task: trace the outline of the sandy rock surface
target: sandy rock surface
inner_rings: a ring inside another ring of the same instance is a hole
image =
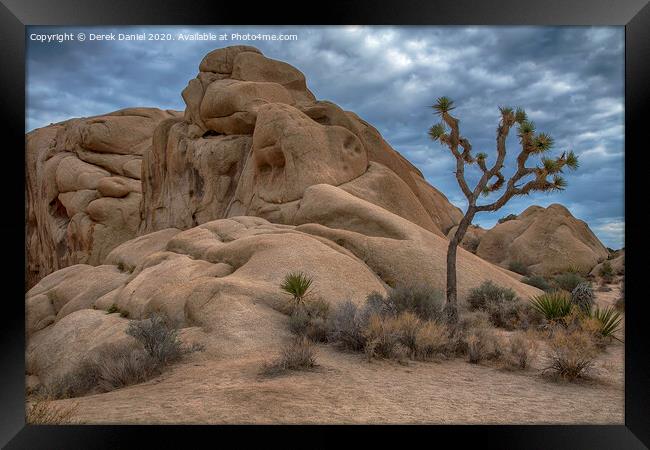
[[[583,221],[575,218],[563,205],[553,204],[548,207],[532,206],[528,208],[515,219],[498,224],[483,235],[477,248],[476,255],[486,260],[505,267],[514,262],[520,262],[536,273],[546,274],[564,270],[572,266],[586,272],[607,258],[608,251]]]

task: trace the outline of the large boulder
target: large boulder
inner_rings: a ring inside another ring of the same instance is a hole
[[[546,208],[539,206],[532,206],[528,208],[515,219],[501,223],[484,233],[476,250],[476,255],[486,260],[504,267],[516,262],[525,265],[530,271],[541,274],[549,274],[575,267],[584,272],[588,272],[597,264],[607,258],[608,252],[584,221],[575,218],[565,206],[553,204]]]
[[[141,183],[140,178],[143,153],[149,148],[155,127],[162,121],[180,113],[150,108],[130,108],[99,116],[70,120],[32,131],[26,135],[26,180],[27,210],[26,239],[28,264],[26,277],[28,287],[55,270],[74,264],[100,264],[105,256],[117,245],[135,236],[140,222]]]
[[[200,63],[198,76],[191,80],[183,92],[186,108],[184,117],[163,121],[155,131],[152,145],[144,157],[142,186],[143,196],[141,234],[171,227],[185,229],[215,219],[245,215],[262,217],[274,222],[293,224],[288,220],[307,187],[318,184],[338,186],[354,195],[387,209],[441,236],[458,223],[462,215],[459,209],[450,204],[444,195],[428,184],[418,170],[385,142],[378,131],[354,114],[343,110],[331,102],[317,101],[307,87],[304,75],[288,64],[268,58],[252,47],[236,46],[211,51]]]
[[[290,297],[278,287],[288,272],[301,270],[314,278],[313,294],[335,305],[348,299],[360,305],[371,292],[385,294],[390,287],[401,283],[422,282],[444,291],[446,277],[445,260],[447,240],[397,215],[334,186],[319,183],[307,189],[291,221],[301,225],[273,224],[262,218],[246,216],[211,221],[187,230],[167,229],[141,236],[116,247],[101,266],[75,265],[49,275],[28,291],[26,302],[30,348],[45,349],[68,336],[76,343],[82,338],[68,334],[72,323],[89,337],[83,341],[83,349],[100,341],[94,337],[101,329],[99,310],[108,311],[113,304],[130,319],[140,319],[160,311],[182,327],[199,327],[219,341],[231,357],[244,357],[252,351],[272,351],[287,333],[286,316],[280,313]],[[458,292],[462,302],[471,289],[488,280],[512,289],[523,298],[538,294],[540,290],[517,281],[517,277],[461,249],[458,255]],[[30,373],[41,376],[40,370],[48,370],[52,363],[51,351],[30,351]]]

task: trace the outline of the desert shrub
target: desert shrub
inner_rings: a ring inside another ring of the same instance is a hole
[[[489,304],[514,301],[516,298],[515,292],[511,289],[499,287],[491,281],[485,281],[478,287],[471,290],[467,298],[467,302],[471,309],[478,310],[486,310]]]
[[[509,270],[525,276],[529,275],[529,270],[527,266],[523,263],[519,261],[511,261],[508,268]]]
[[[501,344],[491,328],[485,327],[471,329],[466,338],[467,346],[467,354],[469,362],[475,364],[479,363],[484,360],[491,359],[499,359],[502,355]]]
[[[416,341],[418,332],[422,327],[424,322],[411,312],[405,312],[392,319],[383,319],[386,320],[394,320],[394,328],[398,335],[398,339],[401,344],[408,349],[409,354],[411,357],[415,357],[417,350]]]
[[[309,295],[313,280],[311,277],[301,272],[291,272],[285,276],[279,288],[286,293],[292,296],[294,307],[299,307],[303,305],[305,298]]]
[[[50,380],[43,386],[44,397],[56,399],[72,398],[81,396],[97,390],[101,374],[97,365],[91,359],[84,359],[69,371]]]
[[[282,348],[280,356],[277,360],[265,363],[262,368],[262,374],[269,376],[277,375],[292,370],[308,370],[316,366],[316,355],[314,347],[311,341],[304,336],[298,336],[292,340],[289,344]]]
[[[549,349],[546,355],[549,365],[543,371],[543,373],[549,374],[571,381],[587,375],[592,367],[597,354],[597,348],[591,334],[582,330],[569,330],[559,329],[553,335],[549,341]]]
[[[33,403],[27,410],[26,421],[29,424],[50,425],[71,424],[80,423],[73,418],[78,408],[78,404],[65,405],[56,405],[53,401],[45,399],[36,399]]]
[[[549,292],[533,298],[530,301],[532,308],[539,312],[549,322],[561,320],[570,314],[573,307],[569,294],[559,291],[555,291],[553,292]]]
[[[505,358],[506,368],[525,370],[530,364],[536,353],[538,346],[536,339],[530,333],[516,332],[509,339]]]
[[[85,358],[70,371],[54,379],[47,385],[45,392],[47,397],[59,399],[77,397],[93,392],[106,392],[126,386],[143,382],[160,373],[160,363],[151,356],[140,346],[133,342],[128,342],[120,344],[103,346],[91,357]]]
[[[163,365],[177,360],[182,356],[183,352],[182,344],[177,335],[177,330],[173,327],[168,319],[162,315],[158,314],[154,314],[149,318],[144,320],[132,321],[126,329],[126,333],[134,338],[141,343],[148,354]]]
[[[533,275],[525,277],[520,281],[527,284],[538,288],[544,291],[548,291],[551,290],[551,285],[543,276],[539,275]]]
[[[572,304],[579,308],[583,312],[588,314],[594,304],[594,295],[593,290],[589,282],[583,282],[578,284],[571,293],[571,300]]]
[[[497,220],[498,224],[500,224],[508,221],[517,219],[518,216],[515,214],[510,214],[508,215],[503,217]]]
[[[586,281],[580,274],[573,272],[565,272],[555,276],[553,279],[553,284],[558,288],[564,290],[568,292],[572,292],[578,284],[582,283]]]
[[[363,349],[365,345],[365,338],[363,332],[364,320],[361,319],[361,314],[356,304],[349,300],[339,304],[333,311],[330,317],[329,334],[329,340],[335,342],[342,347],[350,350],[359,351]]]
[[[99,357],[94,362],[99,373],[98,382],[98,387],[101,391],[106,392],[123,387],[135,384],[141,383],[159,374],[161,369],[161,364],[156,359],[146,352],[129,344],[121,345],[107,346]]]
[[[508,329],[513,329],[520,325],[525,317],[524,306],[519,301],[514,291],[510,289],[499,287],[490,281],[486,281],[476,288],[471,290],[467,298],[467,302],[471,310],[482,310],[487,312],[491,323],[495,326]]]
[[[112,314],[120,311],[119,310],[119,309],[115,303],[113,303],[109,308],[107,311],[107,314]]]
[[[614,275],[614,271],[609,261],[604,261],[606,262],[603,262],[599,270],[599,276],[604,280],[609,283],[613,282]]]
[[[442,291],[426,284],[420,283],[412,283],[410,284],[399,284],[395,288],[391,289],[385,301],[387,310],[392,310],[397,314],[407,311],[413,312],[420,318],[424,320],[441,320],[444,303],[444,296]]]
[[[446,326],[438,322],[430,321],[425,321],[416,332],[415,337],[414,357],[417,359],[430,359],[446,352],[449,345],[449,334]]]
[[[449,330],[447,345],[444,352],[446,356],[451,357],[467,355],[468,349],[467,338],[472,330],[478,328],[486,328],[490,326],[490,319],[488,313],[482,310],[469,310],[460,314],[458,323]]]
[[[382,317],[378,315],[373,315],[364,329],[364,334],[366,342],[364,350],[369,359],[374,358],[399,358],[402,352],[400,338],[400,331],[398,327],[398,319],[390,316],[386,317]]]
[[[321,299],[316,299],[310,301],[305,304],[305,308],[299,308],[292,313],[289,319],[289,325],[290,329],[294,334],[303,335],[316,342],[326,342],[328,333],[328,319],[330,306],[329,303]]]

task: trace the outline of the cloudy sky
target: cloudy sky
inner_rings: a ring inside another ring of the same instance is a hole
[[[215,27],[75,27],[29,27],[27,38],[27,131],[73,117],[90,116],[134,106],[151,106],[167,109],[185,109],[180,93],[189,79],[195,77],[201,57],[214,48],[238,44],[254,45],[269,57],[285,61],[302,70],[315,97],[328,100],[356,113],[374,125],[393,147],[422,170],[429,182],[445,193],[453,203],[464,209],[466,202],[453,177],[454,159],[446,150],[428,139],[427,130],[437,120],[429,107],[439,95],[451,97],[457,105],[455,112],[461,123],[461,133],[471,141],[475,152],[484,151],[493,158],[499,105],[523,106],[540,131],[549,132],[556,140],[555,153],[571,148],[580,156],[580,170],[567,173],[568,190],[552,194],[538,193],[514,199],[497,213],[481,213],[474,222],[489,228],[502,216],[523,211],[530,204],[564,203],[576,217],[586,221],[604,244],[615,249],[624,246],[624,29],[620,27]],[[179,33],[209,32],[228,35],[228,41],[73,41],[44,43],[30,40],[31,33],[141,33],[171,33],[175,39]],[[297,41],[247,41],[231,39],[232,33],[296,34]],[[514,158],[518,149],[516,133],[510,133],[509,155]]]

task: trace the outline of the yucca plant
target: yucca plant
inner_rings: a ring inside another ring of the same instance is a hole
[[[562,319],[570,314],[573,306],[569,295],[559,291],[554,291],[543,294],[533,298],[530,301],[532,307],[539,312],[549,321],[556,321]]]
[[[610,337],[619,341],[622,342],[615,334],[620,330],[620,324],[622,320],[621,313],[611,306],[609,306],[602,309],[597,307],[590,316],[594,318],[600,323],[600,332],[603,337]]]
[[[285,292],[291,295],[295,308],[299,308],[304,306],[305,298],[309,295],[313,280],[311,277],[301,272],[291,272],[286,275],[280,287]]]

